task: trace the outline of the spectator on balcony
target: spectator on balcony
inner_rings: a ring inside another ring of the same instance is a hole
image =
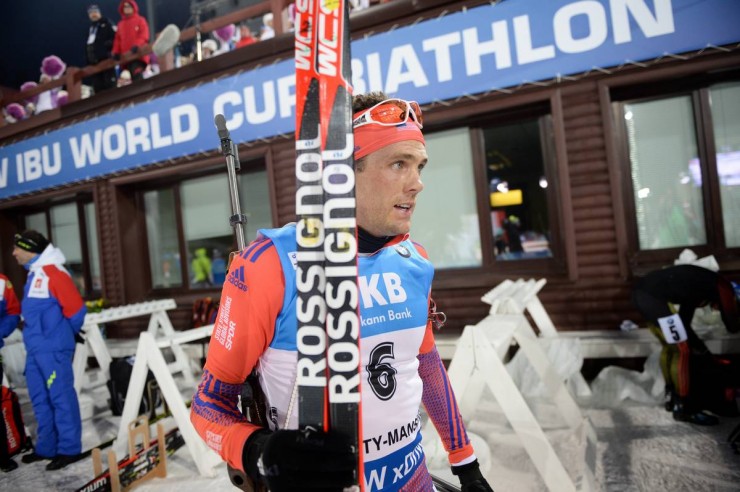
[[[46,57],[42,60],[41,69],[40,83],[43,84],[54,81],[63,75],[66,69],[66,65],[57,55],[51,55]],[[53,109],[59,106],[58,102],[58,98],[61,87],[57,87],[39,94],[35,109],[35,115],[45,111]]]
[[[114,59],[120,60],[121,56],[129,52],[135,54],[141,48],[148,44],[150,36],[148,24],[146,19],[138,13],[139,9],[135,0],[122,0],[119,6],[119,12],[121,15],[121,19],[118,24],[112,51]],[[139,80],[143,78],[146,69],[149,62],[149,55],[146,55],[122,65],[121,69],[126,69],[130,72],[132,80]]]
[[[214,54],[217,55],[230,51],[234,48],[234,37],[236,29],[234,24],[228,24],[226,25],[214,30],[212,34],[215,40],[218,42],[219,46]]]
[[[207,59],[213,57],[216,53],[218,49],[218,46],[216,41],[212,39],[208,39],[202,42],[202,59]]]
[[[359,11],[364,10],[369,8],[370,4],[369,0],[350,0],[350,6],[351,12]]]
[[[242,23],[239,27],[240,37],[236,44],[236,48],[240,48],[256,42],[257,40],[252,33],[251,29],[247,23]]]
[[[39,99],[39,94],[28,96],[22,101],[22,105],[24,108],[27,115],[31,115],[35,114],[37,104]],[[39,85],[34,81],[27,81],[22,84],[20,88],[21,92],[24,92],[33,89]]]
[[[126,86],[131,84],[132,80],[131,74],[128,69],[123,69],[120,73],[117,80],[117,87],[121,87]]]
[[[3,108],[3,117],[7,123],[11,124],[26,119],[28,115],[25,109],[21,104],[17,103],[11,103]]]
[[[296,14],[296,9],[295,2],[291,2],[283,11],[284,27],[284,32],[290,32],[294,31],[295,18]]]
[[[91,22],[89,29],[86,47],[86,60],[89,65],[94,65],[110,58],[115,36],[115,30],[111,21],[102,16],[100,9],[97,4],[91,4],[87,10],[88,16]],[[93,88],[94,93],[98,93],[116,86],[116,75],[114,67],[97,73],[90,76],[90,82]]]
[[[261,29],[260,40],[262,41],[273,38],[275,36],[275,32],[273,26],[273,15],[270,11],[263,16],[262,22],[263,20],[263,25]]]

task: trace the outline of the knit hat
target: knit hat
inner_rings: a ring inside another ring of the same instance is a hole
[[[51,55],[46,57],[42,60],[41,73],[50,77],[53,79],[57,79],[63,74],[66,69],[66,65],[57,55]]]
[[[26,91],[36,87],[38,84],[34,81],[28,81],[23,83],[20,87],[21,92]],[[27,97],[25,101],[35,104],[39,103],[38,102],[39,96],[37,93],[36,95]]]
[[[233,37],[235,33],[235,28],[234,24],[227,24],[227,25],[214,30],[212,33],[217,39],[223,43],[228,43]]]
[[[14,239],[15,246],[26,251],[36,253],[42,253],[50,243],[42,234],[34,230],[26,230],[22,232],[15,234]]]
[[[11,103],[6,106],[5,110],[8,116],[14,120],[11,122],[16,122],[25,119],[27,115],[25,108],[21,105],[17,103]]]
[[[100,9],[98,5],[96,4],[90,4],[87,8],[87,12],[89,13],[92,11],[96,11],[100,12]]]
[[[204,49],[208,49],[213,53],[214,53],[218,50],[218,46],[215,40],[211,39],[208,39],[202,42],[202,48]]]

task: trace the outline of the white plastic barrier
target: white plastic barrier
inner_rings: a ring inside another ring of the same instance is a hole
[[[175,360],[167,366],[171,373],[181,373],[187,384],[195,386],[193,372],[201,369],[185,353],[180,344],[204,337],[208,327],[198,331],[180,332],[175,331],[166,312],[177,307],[174,299],[167,299],[144,302],[106,309],[98,313],[90,313],[86,315],[83,327],[85,334],[85,344],[77,344],[73,365],[75,377],[75,388],[79,396],[82,389],[96,386],[102,384],[110,378],[109,367],[112,360],[111,353],[101,333],[101,324],[143,316],[150,316],[147,332],[154,338],[161,347],[169,347],[173,352]],[[99,372],[87,371],[87,360],[91,351],[100,366]]]
[[[563,492],[595,490],[596,435],[590,421],[584,417],[573,397],[549,359],[542,343],[543,339],[557,337],[557,332],[536,295],[546,281],[522,280],[514,282],[506,280],[483,296],[482,300],[491,305],[490,314],[475,326],[466,326],[457,343],[448,371],[451,383],[457,395],[462,415],[473,415],[485,387],[489,387],[549,490]],[[509,349],[513,343],[517,345],[543,383],[546,395],[553,401],[566,424],[578,435],[580,447],[577,477],[571,478],[504,364]],[[579,371],[575,377],[575,386],[582,392],[591,391]],[[539,330],[542,338],[538,337],[525,315],[525,309],[529,311]]]
[[[522,333],[530,333],[536,335],[525,315],[525,311],[529,313],[537,328],[542,339],[551,339],[560,338],[560,334],[556,329],[552,321],[538,297],[538,293],[546,285],[546,279],[536,280],[532,279],[526,280],[520,279],[513,281],[507,279],[483,296],[481,300],[491,305],[490,314],[498,317],[509,315],[521,320],[529,326],[530,330],[523,330]],[[570,384],[576,394],[580,396],[587,396],[592,393],[589,386],[580,372],[576,372],[571,378]],[[581,343],[576,337],[575,343]]]
[[[134,421],[137,417],[145,387],[148,368],[152,371],[166,403],[185,441],[186,446],[193,458],[201,476],[214,476],[216,472],[215,468],[222,463],[221,457],[208,447],[196,432],[189,418],[189,411],[179,391],[174,379],[160,350],[159,344],[150,332],[141,332],[134,364],[121,418],[119,430],[113,448],[117,455],[121,456],[125,453],[128,440],[129,423]],[[190,337],[207,333],[209,327],[212,331],[212,326],[201,329],[198,333],[191,329]]]

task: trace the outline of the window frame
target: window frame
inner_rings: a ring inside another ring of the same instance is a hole
[[[576,280],[575,237],[572,214],[563,213],[570,208],[571,193],[568,175],[561,96],[558,90],[547,90],[537,93],[518,94],[504,99],[495,97],[425,115],[425,130],[430,133],[465,126],[469,128],[472,156],[473,174],[475,181],[475,197],[479,219],[482,261],[480,266],[473,267],[437,269],[435,273],[435,285],[440,289],[451,289],[490,286],[514,275],[558,277]],[[545,176],[548,181],[547,204],[550,224],[552,257],[506,261],[496,260],[493,254],[493,234],[490,218],[490,209],[483,129],[499,122],[508,122],[533,116],[538,118]]]
[[[627,140],[622,116],[624,103],[691,94],[698,153],[706,182],[702,188],[707,244],[690,247],[698,256],[714,255],[720,265],[721,270],[740,270],[740,247],[726,248],[724,241],[724,226],[721,222],[722,218],[714,139],[709,102],[709,88],[713,85],[725,82],[740,81],[740,72],[736,57],[709,57],[703,61],[691,64],[660,67],[649,71],[634,69],[629,73],[609,77],[598,82],[606,139],[607,158],[612,184],[612,194],[615,204],[618,248],[620,259],[620,266],[623,276],[642,275],[650,271],[672,263],[685,247],[639,251],[639,244]]]
[[[149,180],[146,184],[136,183],[135,199],[137,208],[142,211],[139,222],[139,230],[143,239],[142,248],[142,255],[143,269],[147,273],[145,282],[147,291],[152,295],[162,296],[208,294],[218,294],[221,290],[222,286],[194,289],[190,287],[188,257],[185,236],[181,196],[181,186],[183,182],[203,177],[223,174],[226,178],[223,162],[218,158],[219,163],[199,167],[175,174],[168,173],[155,180]],[[171,189],[173,193],[178,244],[180,260],[181,285],[170,287],[154,287],[152,281],[151,262],[146,224],[146,209],[144,203],[144,193],[159,190]],[[272,185],[273,181],[269,153],[261,152],[240,155],[241,165],[240,169],[237,173],[237,178],[253,172],[263,171],[267,173],[270,199],[271,222],[274,227],[276,214]],[[228,220],[228,216],[223,219]]]
[[[102,287],[102,264],[97,266],[101,272],[101,290],[92,289],[92,274],[90,264],[89,246],[87,241],[88,231],[87,218],[85,212],[85,206],[91,203],[95,205],[94,195],[91,190],[48,200],[34,204],[20,207],[16,210],[18,215],[17,226],[19,231],[27,229],[25,217],[32,214],[43,213],[45,218],[47,239],[55,245],[51,217],[51,209],[55,207],[74,203],[77,215],[79,240],[81,250],[83,277],[86,288],[82,295],[85,300],[100,298],[104,289]],[[99,224],[96,224],[96,237],[100,252]]]

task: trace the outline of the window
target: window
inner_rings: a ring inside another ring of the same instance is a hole
[[[102,289],[99,252],[95,214],[95,206],[89,196],[83,200],[68,202],[50,206],[40,211],[33,211],[23,215],[23,228],[37,230],[50,240],[54,245],[62,251],[66,259],[65,266],[81,294],[88,299],[99,296]]]
[[[726,247],[740,247],[740,83],[727,83],[711,87],[710,92],[710,103],[714,136],[715,157],[720,191],[722,211],[722,219]]]
[[[634,205],[633,247],[638,253],[665,250],[667,255],[674,255],[676,248],[693,248],[714,254],[740,246],[740,82],[735,81],[696,87],[684,93],[666,97],[630,100],[617,104],[617,114],[622,119],[623,145],[629,164],[632,201]]]
[[[36,213],[30,214],[25,217],[25,228],[35,230],[39,232],[48,238],[49,234],[47,222],[46,212],[40,212]]]
[[[639,243],[640,249],[645,250],[693,246],[706,243],[701,186],[701,176],[695,127],[693,123],[691,97],[685,96],[673,98],[626,104],[624,114],[629,152]]]
[[[559,231],[558,182],[553,148],[554,140],[549,105],[539,103],[514,110],[467,117],[465,121],[471,125],[424,134],[429,161],[422,174],[424,191],[418,195],[411,233],[413,238],[424,246],[438,271],[464,268],[481,270],[480,282],[489,282],[488,274],[503,272],[549,272],[555,274],[564,272],[563,250]],[[442,276],[447,281],[458,282],[453,271]]]
[[[230,222],[231,204],[228,192],[228,182],[225,172],[183,180],[166,187],[145,191],[143,197],[152,287],[156,289],[186,287],[190,289],[219,288],[225,280],[228,255],[237,248]],[[239,174],[240,200],[242,211],[248,218],[244,236],[248,242],[254,239],[259,229],[272,226],[267,172],[263,169],[252,172],[243,171]]]
[[[152,283],[153,288],[166,288],[182,286],[180,253],[175,212],[176,208],[173,188],[150,191],[144,194],[144,204],[146,212],[146,227]]]
[[[455,268],[480,266],[482,262],[479,220],[477,210],[470,141],[470,133],[468,127],[453,130],[427,134],[425,138],[429,162],[421,174],[425,189],[418,196],[411,233],[413,238],[424,246],[436,268]]]
[[[541,142],[539,118],[528,118],[517,122],[490,126],[483,129],[490,212],[494,246],[494,253],[496,261],[504,261],[551,257],[550,240],[551,236],[547,197],[548,182],[545,171],[544,155]]]

